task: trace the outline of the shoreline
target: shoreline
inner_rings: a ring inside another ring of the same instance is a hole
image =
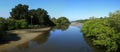
[[[70,26],[74,26],[79,27],[83,25],[83,23],[76,22],[72,22],[70,25]]]
[[[21,39],[17,41],[11,41],[8,43],[1,45],[0,46],[1,50],[0,48],[0,52],[6,52],[8,49],[13,48],[19,45],[29,41],[35,38],[40,35],[45,33],[45,32],[50,30],[52,28],[50,27],[45,27],[47,28],[34,29],[26,29],[14,30],[6,31],[12,33],[16,33]]]

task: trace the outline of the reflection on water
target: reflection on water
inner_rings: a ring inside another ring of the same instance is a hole
[[[85,40],[88,45],[92,48],[94,52],[105,52],[105,50],[101,48],[100,50],[100,48],[96,48],[93,44],[91,39],[89,38],[84,37]]]
[[[59,30],[59,29],[63,31],[67,30],[69,26],[70,25],[57,25],[51,30],[56,31],[54,30]]]
[[[30,41],[34,41],[38,43],[38,44],[42,44],[46,42],[47,41],[49,36],[50,36],[50,32],[48,32],[50,31],[46,32],[42,35],[40,35],[34,39]]]
[[[20,37],[17,36],[17,34],[5,32],[0,32],[0,45],[8,43],[11,41],[15,41],[20,40]]]
[[[53,29],[55,30],[51,30],[51,31],[46,33],[46,34],[41,35],[30,41],[25,43],[26,44],[24,44],[17,46],[17,47],[16,51],[14,47],[14,50],[10,51],[11,52],[92,52],[91,48],[88,46],[84,40],[84,39],[81,32],[80,33],[80,28],[71,26],[68,28],[68,26],[59,26],[59,29],[58,27],[58,26]],[[26,46],[23,46],[24,45]]]
[[[50,31],[48,31],[43,34],[41,34],[35,38],[28,42],[26,42],[22,44],[8,50],[8,52],[27,52],[25,50],[33,48],[35,46],[41,45],[45,43],[48,39],[50,35]]]
[[[6,51],[9,52],[87,52],[100,51],[96,49],[96,50],[90,46],[88,45],[90,44],[89,40],[85,39],[84,38],[82,34],[82,32],[80,32],[81,27],[77,28],[79,27],[70,26],[68,25],[62,26],[59,25],[55,27],[50,31],[47,31],[47,32],[41,35],[40,35],[33,39],[29,41],[24,43],[11,48]]]

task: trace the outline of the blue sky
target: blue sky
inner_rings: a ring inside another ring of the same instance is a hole
[[[109,12],[113,12],[117,10],[120,10],[120,0],[0,0],[0,16],[3,17],[9,17],[10,15],[9,13],[13,7],[14,7],[18,4],[20,3],[23,4],[29,5],[29,9],[33,9],[42,8],[48,11],[48,12],[51,17],[55,17],[57,18],[63,16],[67,17],[68,18],[72,21],[73,20],[83,19],[87,19],[92,16],[99,17],[108,16]]]

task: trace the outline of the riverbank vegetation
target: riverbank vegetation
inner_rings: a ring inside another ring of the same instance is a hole
[[[65,17],[59,17],[57,20],[54,16],[52,19],[52,22],[53,20],[54,24],[59,25],[67,25],[71,24],[69,20]]]
[[[55,24],[57,25],[53,28],[56,29],[61,29],[63,31],[67,29],[71,23],[72,22],[68,21],[70,20],[65,17],[59,17],[57,20],[54,16],[51,20],[52,20],[54,24]]]
[[[7,32],[5,32],[9,30],[22,29],[35,28],[46,27],[50,26],[48,27],[55,26],[55,24],[51,21],[50,16],[49,16],[47,11],[41,8],[35,9],[30,9],[32,10],[27,9],[30,7],[27,5],[18,4],[18,5],[13,8],[12,9],[10,13],[10,17],[6,18],[4,17],[0,17],[0,44],[1,42],[5,42],[10,38],[8,37],[13,37]]]
[[[75,22],[83,23],[89,20],[87,19],[83,20],[77,20],[72,22]]]
[[[56,25],[57,30],[58,29],[64,27],[63,31],[64,30],[65,30],[66,27],[67,29],[66,25],[67,27],[70,23],[70,22],[66,17],[62,17],[58,18],[59,19],[53,18],[51,19],[49,15],[48,16],[48,12],[44,9],[40,8],[36,9],[29,9],[31,10],[27,9],[30,7],[27,5],[17,4],[19,5],[17,5],[13,8],[12,9],[10,13],[10,17],[6,18],[4,17],[0,17],[0,43],[2,39],[6,38],[8,37],[4,34],[8,32],[5,32],[9,30],[22,29],[36,28],[47,27],[51,27]]]
[[[11,16],[8,18],[6,18],[0,17],[0,30],[11,30],[16,29],[31,28],[35,27],[50,26],[54,26],[55,25],[51,20],[49,16],[47,11],[41,8],[28,10],[29,6],[27,5],[26,5],[19,4],[13,8],[12,9],[10,13]]]
[[[99,48],[105,48],[106,50],[106,52],[119,52],[120,50],[119,51],[120,47],[120,10],[109,14],[109,17],[104,17],[98,18],[92,17],[87,21],[83,24],[82,31],[85,37],[87,37],[91,38],[91,39],[93,43],[93,45],[94,45]]]

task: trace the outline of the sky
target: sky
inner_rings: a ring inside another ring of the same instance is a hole
[[[16,5],[21,4],[29,5],[29,10],[32,9],[42,8],[46,10],[47,10],[47,11],[51,18],[53,17],[58,18],[62,16],[68,17],[67,18],[71,21],[72,21],[80,19],[87,19],[92,16],[99,17],[101,17],[108,16],[109,12],[115,12],[116,10],[120,10],[120,0],[0,0],[0,17],[4,17],[6,18],[10,16],[9,11],[10,13],[11,9],[15,7]]]

